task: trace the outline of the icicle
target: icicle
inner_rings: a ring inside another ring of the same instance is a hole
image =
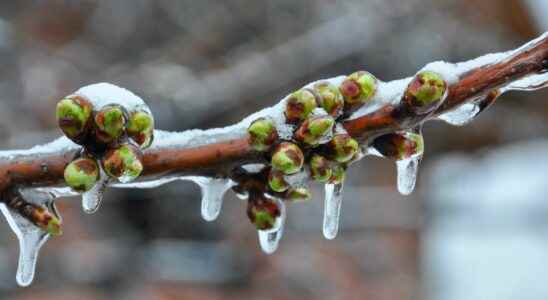
[[[443,120],[449,124],[456,126],[462,126],[472,121],[475,116],[477,116],[480,111],[479,105],[475,103],[466,103],[453,110],[445,113],[437,117],[439,120]]]
[[[397,186],[400,193],[404,195],[409,195],[414,189],[417,177],[419,163],[421,159],[421,155],[419,155],[406,159],[396,161],[397,169]]]
[[[223,197],[227,190],[228,190],[236,184],[232,180],[228,179],[218,178],[196,177],[185,177],[184,179],[191,180],[195,182],[200,186],[202,194],[201,211],[202,217],[207,221],[211,221],[215,220],[218,216],[220,212],[222,207]]]
[[[326,184],[325,187],[324,217],[323,222],[323,233],[325,238],[330,240],[335,238],[338,232],[339,224],[339,220],[343,195],[343,183],[338,184]]]
[[[277,218],[275,226],[271,229],[267,230],[258,230],[259,241],[261,248],[266,254],[270,254],[274,253],[277,249],[279,245],[279,241],[281,240],[283,234],[286,216],[286,210],[284,202],[278,199],[274,199],[276,200],[279,206],[280,210],[280,216],[281,217]]]
[[[88,214],[92,214],[96,212],[100,206],[105,191],[109,180],[109,178],[101,169],[101,177],[99,181],[95,185],[92,189],[82,194],[82,203],[83,211]]]

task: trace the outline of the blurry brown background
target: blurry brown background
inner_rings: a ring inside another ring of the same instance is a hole
[[[512,49],[548,29],[548,1],[413,0],[399,1],[373,0],[286,0],[266,1],[244,0],[202,0],[52,1],[0,1],[0,149],[24,148],[49,141],[61,134],[54,124],[55,101],[84,85],[104,81],[123,86],[142,96],[150,105],[160,129],[175,130],[218,127],[233,123],[260,108],[271,105],[288,93],[310,81],[366,69],[385,81],[410,75],[433,60],[462,61],[490,52]],[[450,294],[449,265],[428,237],[440,219],[475,211],[476,201],[468,201],[466,206],[437,204],[437,198],[448,197],[448,190],[432,190],[430,176],[461,175],[461,171],[435,167],[450,152],[459,153],[477,167],[488,150],[545,136],[548,116],[547,92],[510,93],[472,124],[458,129],[438,122],[425,125],[426,154],[417,192],[407,197],[398,195],[395,186],[395,167],[388,161],[369,158],[351,168],[343,209],[341,234],[333,241],[324,240],[321,233],[323,201],[317,186],[313,202],[289,206],[288,226],[278,252],[269,256],[260,252],[255,231],[246,219],[244,203],[228,193],[220,218],[211,224],[201,220],[198,187],[181,181],[152,190],[110,190],[98,214],[84,215],[77,198],[58,203],[66,225],[64,236],[50,240],[42,250],[33,286],[19,289],[15,284],[17,242],[5,222],[0,225],[0,299],[395,299],[459,299]],[[468,193],[462,198],[480,200],[472,183],[468,183]],[[499,297],[494,299],[548,299],[541,289],[536,297]],[[438,239],[452,233],[441,230]],[[474,268],[463,259],[461,267]],[[537,263],[547,263],[542,256]]]

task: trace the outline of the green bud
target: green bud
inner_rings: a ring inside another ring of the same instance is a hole
[[[332,167],[332,175],[330,178],[328,182],[332,184],[339,184],[344,182],[346,175],[346,170],[345,166],[338,164],[337,164]]]
[[[269,173],[268,178],[268,184],[272,191],[277,192],[285,192],[290,186],[287,182],[284,177],[284,174],[280,171],[275,170],[271,170]]]
[[[319,144],[323,138],[327,136],[332,132],[335,121],[332,116],[321,116],[317,117],[313,117],[308,119],[299,127],[295,133],[294,138],[298,141],[302,142],[310,146],[315,146]]]
[[[295,187],[297,188],[292,188],[287,191],[286,195],[286,199],[296,202],[302,201],[306,201],[311,199],[311,194],[310,190],[304,187]]]
[[[288,99],[286,109],[285,115],[288,122],[293,123],[306,119],[315,108],[317,107],[315,95],[309,90],[305,89],[301,89],[291,94]]]
[[[403,132],[401,133],[394,133],[383,135],[375,139],[372,145],[379,153],[388,158],[396,160],[400,160],[409,158],[413,156],[422,154],[424,150],[423,135],[411,132]]]
[[[329,161],[324,157],[315,153],[310,160],[310,165],[311,177],[315,180],[319,182],[327,182],[331,178],[332,174],[332,170]]]
[[[303,166],[304,160],[304,155],[300,148],[296,145],[292,143],[288,142],[281,142],[276,149],[273,154],[271,162],[273,168],[282,172],[287,175],[293,174],[299,172]]]
[[[411,109],[417,113],[422,114],[430,112],[441,104],[441,100],[447,88],[447,85],[442,76],[437,73],[429,71],[423,71],[416,75],[407,88],[404,97],[404,101]]]
[[[154,120],[152,115],[147,112],[143,111],[138,111],[133,113],[132,113],[129,119],[127,127],[127,132],[130,137],[139,145],[140,145],[142,149],[147,148],[150,146],[153,140],[154,124]]]
[[[340,91],[344,98],[345,103],[351,106],[364,104],[372,98],[376,90],[377,80],[373,75],[365,71],[358,71],[348,76],[342,83],[340,87]]]
[[[359,146],[358,142],[347,134],[336,134],[333,138],[328,144],[329,151],[333,159],[339,162],[343,163],[352,160],[359,150]]]
[[[274,123],[271,119],[267,118],[259,118],[252,123],[248,129],[248,131],[250,138],[250,143],[253,148],[257,151],[265,151],[269,150],[271,146],[275,143],[278,138],[278,134]]]
[[[96,127],[97,127],[96,136],[99,142],[105,143],[109,143],[119,138],[123,134],[126,123],[126,117],[123,108],[117,105],[111,105],[103,108],[96,114],[94,119]]]
[[[60,219],[50,212],[44,207],[38,205],[32,212],[32,219],[33,223],[41,228],[45,231],[52,235],[57,236],[61,235],[62,233],[61,223]]]
[[[281,216],[281,212],[280,208],[276,202],[263,196],[251,198],[248,202],[247,214],[251,222],[257,229],[262,230],[266,230],[271,229],[275,226],[277,219]]]
[[[141,161],[142,154],[139,148],[129,144],[125,144],[116,149],[112,149],[106,153],[102,161],[103,168],[108,175],[119,180],[120,182],[125,183],[130,182],[137,178],[141,173],[143,169],[143,165]]]
[[[89,190],[95,185],[99,178],[99,168],[95,160],[88,158],[80,158],[73,161],[67,165],[64,171],[64,178],[66,183],[74,190],[78,192],[84,192]]]
[[[82,143],[87,135],[92,113],[92,106],[90,102],[81,96],[72,95],[59,101],[56,107],[56,119],[60,128],[67,137],[77,143]]]
[[[319,106],[323,108],[328,114],[336,118],[341,115],[344,105],[344,101],[342,96],[338,88],[334,85],[328,82],[322,82],[314,85],[314,90],[318,98],[318,102]]]

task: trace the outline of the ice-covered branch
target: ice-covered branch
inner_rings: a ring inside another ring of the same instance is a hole
[[[59,102],[56,117],[65,136],[51,143],[26,150],[0,151],[0,207],[20,240],[21,252],[18,281],[23,286],[31,282],[38,250],[51,234],[60,234],[61,221],[54,207],[55,197],[82,194],[83,209],[90,214],[99,208],[103,191],[109,187],[134,188],[151,188],[175,180],[190,180],[196,182],[202,189],[202,216],[209,221],[214,220],[220,212],[224,193],[232,188],[239,197],[248,201],[248,217],[258,230],[261,246],[268,254],[275,250],[282,235],[286,209],[284,203],[311,198],[307,183],[312,180],[325,184],[324,235],[331,240],[337,234],[345,171],[353,163],[368,155],[376,155],[395,160],[398,172],[398,189],[405,195],[413,190],[424,146],[421,130],[423,123],[430,120],[442,120],[454,125],[464,125],[489,106],[503,93],[510,90],[534,90],[548,86],[548,33],[512,51],[487,55],[462,63],[435,62],[427,65],[413,77],[385,82],[364,71],[313,82],[280,100],[276,105],[262,110],[229,127],[207,130],[190,130],[178,133],[155,130],[151,112],[140,98],[127,90],[105,83],[84,87]]]

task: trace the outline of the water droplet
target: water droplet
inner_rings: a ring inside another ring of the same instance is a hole
[[[330,240],[335,238],[338,232],[341,207],[343,195],[343,184],[341,183],[339,184],[326,184],[325,187],[324,217],[323,222],[323,233],[325,238]]]
[[[215,220],[218,216],[220,212],[222,207],[223,197],[227,190],[228,190],[236,184],[232,180],[228,179],[218,178],[196,177],[185,177],[184,179],[191,180],[195,182],[200,186],[202,194],[201,211],[202,217],[207,221],[211,221]]]
[[[419,163],[421,159],[421,155],[418,155],[407,159],[396,161],[397,171],[397,186],[400,193],[404,195],[409,195],[414,189],[417,177]]]
[[[480,112],[480,108],[478,104],[472,103],[466,103],[454,109],[439,116],[438,115],[438,119],[446,122],[449,124],[456,126],[462,126],[472,121],[475,116]]]
[[[277,250],[280,241],[283,235],[284,228],[286,216],[286,210],[284,202],[278,199],[274,199],[276,200],[279,206],[280,210],[280,217],[277,218],[276,223],[272,229],[266,230],[258,230],[259,241],[262,251],[269,255],[273,253]]]
[[[101,178],[95,185],[92,189],[82,194],[82,203],[83,211],[88,214],[92,214],[96,212],[100,206],[105,191],[109,180],[107,176],[101,176]]]

